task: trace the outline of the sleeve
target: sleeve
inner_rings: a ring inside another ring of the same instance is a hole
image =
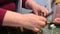
[[[5,15],[6,11],[5,9],[0,8],[0,26],[1,26]]]
[[[25,8],[25,2],[28,0],[22,0],[22,7]]]

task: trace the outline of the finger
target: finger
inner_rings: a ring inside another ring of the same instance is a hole
[[[47,19],[41,16],[39,16],[39,20],[46,21],[47,21]]]
[[[39,30],[39,29],[35,27],[34,29],[33,27],[33,31],[38,32]]]
[[[36,32],[39,33],[37,32],[41,33],[42,33],[42,32],[41,28],[34,28],[33,32],[34,31]]]
[[[43,27],[47,24],[45,22],[41,21],[40,22],[39,20],[38,25],[40,25],[40,27]]]
[[[46,12],[45,16],[48,15],[48,10],[45,10],[44,14]]]
[[[30,23],[30,26],[27,27],[27,26],[24,28],[31,30],[35,32],[39,31],[39,30],[35,25]],[[29,24],[28,23],[28,25],[29,25]]]
[[[44,15],[45,17],[48,13],[48,10],[44,10],[46,9],[42,10],[43,13],[44,11]]]
[[[42,27],[40,25],[37,21],[36,24],[34,24],[35,27],[39,29]]]
[[[44,16],[46,16],[48,14],[48,10],[44,7],[43,8],[42,6],[41,11],[44,12]]]
[[[38,32],[39,30],[39,28],[37,26],[33,25],[29,28],[29,29],[35,32]]]
[[[36,24],[38,23],[36,21],[34,25],[33,22],[31,26],[29,29],[35,31],[33,32],[38,32],[40,29],[40,25]]]
[[[34,25],[36,28],[40,28],[45,26],[46,24],[46,22],[41,20],[36,20]]]

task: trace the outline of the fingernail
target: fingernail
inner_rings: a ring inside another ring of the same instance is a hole
[[[34,30],[37,32],[40,30],[36,28]]]
[[[41,25],[44,26],[45,24],[45,22],[41,22]]]

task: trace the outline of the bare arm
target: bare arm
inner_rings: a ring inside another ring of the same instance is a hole
[[[3,24],[2,24],[3,26],[13,26],[13,27],[20,27],[21,24],[17,22],[21,21],[21,18],[23,18],[21,17],[22,15],[18,13],[10,11],[7,10],[6,14],[5,13],[4,20],[3,20]],[[20,19],[20,20],[19,19]],[[19,21],[18,21],[19,20]]]
[[[27,29],[28,29],[32,30],[36,32],[39,31],[40,28],[44,26],[45,26],[46,18],[42,17],[43,16],[39,16],[32,14],[20,14],[15,12],[7,11],[4,17],[3,21],[2,26],[6,26],[17,27],[21,27],[21,26]]]
[[[44,13],[45,17],[48,13],[48,10],[44,7],[40,5],[39,5],[35,2],[33,1],[35,0],[27,0],[25,3],[25,7],[33,10],[33,11],[37,16],[39,11],[45,12]]]

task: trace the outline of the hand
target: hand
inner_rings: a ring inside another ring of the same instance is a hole
[[[45,7],[41,6],[34,2],[34,0],[27,0],[26,3],[26,8],[28,8],[32,9],[34,14],[38,15],[39,10],[40,11],[44,12],[44,16],[48,15],[48,11]]]
[[[46,18],[42,17],[43,16],[39,16],[32,14],[20,14],[15,12],[9,11],[7,11],[5,16],[3,20],[3,24],[1,25],[6,26],[19,27],[23,27],[27,29],[29,29],[35,31],[39,31],[39,29],[43,27],[43,25],[44,27],[46,23],[44,22],[46,22]]]
[[[22,18],[21,17],[21,22],[20,22],[24,28],[32,30],[36,32],[39,31],[40,28],[44,26],[45,26],[46,22],[45,24],[46,20],[44,17],[35,15],[33,14],[24,14]]]
[[[38,15],[38,12],[41,11],[44,13],[44,16],[48,15],[48,11],[45,7],[37,5],[35,5],[32,10],[33,10],[34,14]]]

